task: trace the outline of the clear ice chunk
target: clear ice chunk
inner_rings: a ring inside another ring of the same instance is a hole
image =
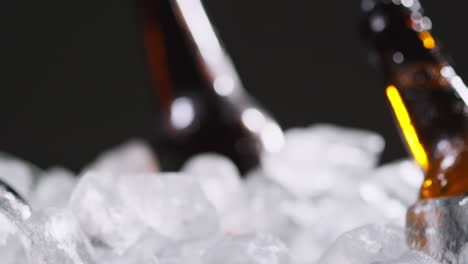
[[[19,239],[18,233],[18,229],[14,223],[8,218],[4,215],[0,213],[0,259],[2,264],[21,264],[26,263],[26,256],[22,245]]]
[[[34,208],[43,208],[54,207],[59,208],[66,207],[73,191],[75,187],[77,181],[72,172],[64,168],[56,167],[57,168],[52,168],[46,171],[40,176],[37,184],[33,191],[32,195],[31,202]]]
[[[412,161],[408,159],[402,160],[390,163],[378,168],[373,172],[371,177],[360,183],[359,190],[360,196],[365,202],[371,206],[371,210],[380,211],[386,219],[394,220],[394,222],[403,225],[406,217],[406,209],[417,200],[417,195],[423,180],[423,174],[420,168]]]
[[[226,238],[207,250],[202,259],[202,264],[218,264],[220,263],[227,264],[288,264],[290,260],[288,249],[285,244],[278,239],[270,235],[260,234],[253,234],[249,235],[240,235]]]
[[[265,176],[259,170],[248,177],[246,184],[249,202],[249,211],[245,212],[249,217],[250,226],[250,231],[255,232],[261,232],[270,233],[278,237],[284,241],[288,241],[297,231],[298,225],[292,220],[291,213],[294,209],[297,202],[295,197],[280,185]],[[307,209],[303,211],[306,213]]]
[[[237,199],[242,196],[242,184],[240,180],[240,174],[232,161],[225,157],[217,154],[213,154],[201,154],[190,159],[184,166],[182,170],[189,175],[194,177],[199,183],[209,201],[213,203],[213,204],[220,213],[224,213],[230,209],[233,203],[235,204]]]
[[[138,241],[121,256],[116,257],[111,263],[114,264],[169,264],[179,261],[181,257],[179,244],[149,229]],[[109,263],[109,260],[102,259],[101,263]]]
[[[440,263],[434,260],[434,259],[427,255],[421,252],[417,251],[408,251],[397,259],[393,260],[383,263],[381,264],[440,264]],[[460,264],[467,263],[465,262],[457,262]]]
[[[461,250],[458,257],[458,263],[468,263],[468,243],[464,245]]]
[[[31,215],[31,210],[24,200],[20,197],[7,185],[0,181],[0,259],[2,264],[21,264],[26,263],[26,254],[23,246],[20,241],[19,233],[24,230],[24,221],[28,219]]]
[[[175,173],[161,173],[157,174],[144,174],[132,175],[132,177],[122,177],[119,186],[124,198],[129,202],[131,207],[135,210],[142,221],[159,233],[171,239],[178,240],[184,240],[197,239],[216,234],[219,230],[219,224],[217,212],[213,205],[208,201],[199,185],[193,178],[183,174]]]
[[[2,264],[23,264],[28,263],[26,253],[22,243],[19,238],[18,236],[10,236],[6,242],[2,245],[0,245],[0,259]]]
[[[31,216],[31,209],[27,203],[15,192],[7,185],[0,181],[0,213],[9,218],[9,220],[13,223],[18,227],[27,219]]]
[[[25,161],[0,153],[0,180],[2,180],[12,187],[16,191],[24,198],[26,199],[28,198],[35,183],[35,176],[40,170],[36,167],[32,165]]]
[[[49,210],[48,211],[37,213],[27,222],[27,250],[30,264],[94,264],[94,255],[93,250],[87,238],[80,229],[79,225],[74,216],[69,210]]]
[[[318,232],[314,229],[301,229],[291,241],[287,244],[290,249],[292,263],[300,264],[315,263],[316,261],[324,251],[331,243],[322,243],[322,239],[316,237]]]
[[[241,180],[239,171],[231,160],[223,156],[212,153],[208,153],[198,155],[190,159],[184,166],[182,170],[189,176],[193,177],[199,183],[207,198],[216,208],[220,217],[222,231],[226,233],[234,233],[240,230],[247,220],[246,217],[242,217],[242,212],[247,205],[246,194],[244,184]]]
[[[13,235],[17,232],[17,228],[11,220],[4,215],[2,214],[0,214],[0,246],[6,244],[7,240]]]
[[[268,176],[276,180],[297,195],[308,196],[316,196],[324,193],[334,187],[335,183],[343,179],[350,178],[356,182],[355,178],[364,176],[365,172],[373,168],[376,164],[384,146],[384,140],[380,135],[368,131],[345,128],[329,125],[317,125],[306,128],[289,129],[286,133],[286,143],[281,152],[265,155],[262,159],[262,166]]]
[[[303,201],[300,207],[298,202],[294,204],[294,216],[295,222],[300,224],[300,228],[288,244],[291,248],[292,252],[294,252],[293,257],[306,262],[310,262],[310,260],[316,260],[324,250],[328,248],[339,235],[355,228],[369,223],[380,222],[385,222],[387,219],[358,199],[359,197],[338,198],[331,196],[327,196],[319,199],[308,201]]]
[[[291,129],[286,132],[286,144],[283,152],[289,157],[295,160],[310,161],[312,160],[316,162],[324,161],[332,165],[350,167],[373,168],[376,164],[380,155],[384,147],[384,139],[379,135],[370,131],[350,128],[346,128],[327,124],[322,124],[318,125],[313,125],[306,128],[299,128]]]
[[[404,232],[401,228],[391,226],[374,224],[361,227],[341,235],[334,243],[324,254],[317,263],[324,264],[340,264],[344,263],[353,264],[366,264],[379,263],[391,260],[403,254],[407,249],[405,241]]]
[[[358,192],[359,181],[354,183],[352,178],[347,181],[337,182],[334,187],[322,196],[310,198],[294,195],[273,180],[262,175],[261,171],[250,175],[247,181],[247,186],[250,212],[248,213],[252,231],[273,233],[289,245],[293,253],[292,258],[297,262],[310,262],[317,259],[324,250],[329,247],[340,234],[366,224],[374,222],[385,222],[390,220],[363,201]]]
[[[89,171],[83,175],[71,196],[69,206],[77,218],[84,232],[91,238],[93,243],[97,246],[112,248],[116,253],[121,253],[125,250],[138,239],[145,228],[141,221],[130,204],[125,201],[118,189],[118,183],[121,177],[126,178],[128,177],[104,172],[99,172]]]
[[[153,231],[147,231],[140,240],[136,243],[121,257],[112,262],[112,264],[176,264],[184,264],[188,263],[193,264],[204,264],[201,259],[205,252],[216,244],[219,239],[217,236],[198,240],[186,241],[173,241]]]
[[[140,139],[133,139],[118,146],[99,155],[95,162],[89,166],[87,170],[96,170],[116,174],[125,174],[138,173],[155,172],[159,171],[159,165],[156,157],[150,147],[148,143]]]

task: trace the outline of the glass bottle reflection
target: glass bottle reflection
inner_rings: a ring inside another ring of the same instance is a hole
[[[468,97],[467,88],[461,79],[450,65],[448,59],[442,54],[440,42],[431,34],[432,23],[430,19],[424,15],[421,5],[417,0],[395,0],[391,1],[381,0],[369,0],[363,2],[362,6],[365,14],[364,25],[364,35],[373,47],[372,57],[384,73],[387,85],[386,94],[394,113],[402,135],[412,155],[425,172],[425,179],[419,196],[423,199],[461,195],[468,192],[468,114],[467,109]]]
[[[243,173],[259,164],[260,154],[264,151],[278,151],[283,143],[283,133],[277,123],[259,106],[251,98],[244,90],[230,59],[221,45],[205,12],[201,2],[197,0],[143,0],[144,24],[144,36],[150,70],[152,75],[158,104],[160,108],[157,131],[154,144],[164,170],[177,170],[190,156],[203,152],[215,152],[229,156]]]

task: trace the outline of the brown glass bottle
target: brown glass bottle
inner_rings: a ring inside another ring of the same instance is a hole
[[[162,170],[178,170],[187,159],[196,154],[206,152],[216,152],[227,156],[233,160],[243,174],[258,164],[260,154],[264,151],[276,151],[282,146],[283,135],[279,126],[262,108],[258,106],[244,90],[235,69],[217,37],[199,0],[142,0],[144,17],[144,35],[146,50],[159,108],[158,119],[154,145],[162,166]]]
[[[411,153],[425,173],[425,179],[420,194],[421,199],[456,196],[468,193],[468,96],[466,88],[461,79],[455,72],[441,52],[440,42],[431,35],[431,22],[424,14],[420,3],[416,0],[399,1],[391,0],[375,0],[373,1],[364,1],[362,6],[365,12],[364,27],[365,37],[373,47],[372,57],[379,67],[383,70],[387,86],[386,93],[403,137]]]

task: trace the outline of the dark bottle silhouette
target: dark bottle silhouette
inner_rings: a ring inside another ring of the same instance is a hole
[[[363,1],[362,6],[365,14],[363,24],[364,37],[372,46],[373,52],[371,57],[383,71],[386,84],[386,93],[403,137],[407,144],[409,150],[426,174],[420,194],[421,199],[456,196],[468,193],[468,90],[461,79],[450,65],[447,57],[442,54],[440,43],[431,33],[432,24],[429,18],[424,15],[422,7],[417,0],[405,0],[397,1],[376,0],[372,1]]]
[[[199,0],[143,0],[144,26],[144,34],[146,50],[158,104],[160,109],[154,144],[163,170],[177,170],[190,156],[204,152],[216,152],[227,156],[233,160],[243,174],[259,164],[261,153],[265,151],[276,151],[281,148],[283,141],[283,133],[279,126],[245,91],[229,57],[224,50]]]

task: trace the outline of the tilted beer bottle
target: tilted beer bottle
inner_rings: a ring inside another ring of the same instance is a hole
[[[425,172],[425,178],[420,194],[421,199],[459,196],[468,193],[468,90],[461,79],[450,65],[447,59],[441,52],[440,42],[431,34],[431,21],[424,14],[420,3],[416,0],[371,0],[363,2],[362,6],[365,12],[364,27],[365,37],[373,46],[377,61],[383,70],[387,84],[386,93],[402,134],[413,157]]]
[[[282,146],[283,134],[277,123],[260,107],[252,99],[245,91],[229,57],[224,50],[199,0],[142,0],[145,45],[151,74],[160,111],[157,132],[154,145],[164,171],[177,169],[192,155],[203,152],[216,152],[230,157],[243,173],[258,165],[260,154],[264,151],[276,151]]]

